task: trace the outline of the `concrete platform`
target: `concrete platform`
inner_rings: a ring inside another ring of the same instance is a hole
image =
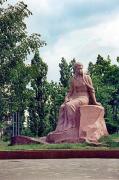
[[[118,180],[119,178],[119,159],[52,159],[28,160],[20,159],[22,160],[15,159],[17,160],[1,160],[0,163],[0,180]]]

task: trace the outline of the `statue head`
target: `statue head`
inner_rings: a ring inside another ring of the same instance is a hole
[[[76,76],[79,75],[83,75],[83,64],[79,62],[76,62],[74,65],[74,73]]]

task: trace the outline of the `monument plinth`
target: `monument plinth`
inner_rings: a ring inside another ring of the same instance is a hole
[[[100,106],[88,105],[83,105],[85,106],[80,106],[79,110],[80,112],[80,116],[76,118],[79,120],[79,124],[77,123],[75,127],[68,127],[68,124],[66,127],[62,125],[61,127],[57,127],[58,128],[54,131],[48,134],[46,138],[46,142],[53,143],[72,143],[89,142],[96,143],[100,138],[100,137],[108,135],[104,119],[104,108]],[[57,129],[59,128],[59,130]]]

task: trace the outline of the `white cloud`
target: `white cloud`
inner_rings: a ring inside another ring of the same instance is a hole
[[[66,1],[61,2],[57,0],[24,0],[25,4],[26,2],[28,6],[34,14],[37,13],[37,14],[41,14],[47,16],[45,15],[49,15],[56,14],[54,15],[59,14],[60,14],[64,7],[64,3],[62,3]]]
[[[50,1],[48,0],[24,0],[25,3],[29,5],[27,6],[31,7],[29,8],[33,10],[33,12],[37,12],[36,11],[40,13],[49,13],[51,10]]]
[[[55,0],[23,0],[28,4],[29,8],[33,12],[34,16],[33,15],[29,24],[29,29],[31,29],[31,32],[37,32],[41,31],[43,36],[45,35],[46,39],[44,40],[49,41],[48,46],[41,49],[41,55],[47,63],[49,67],[48,80],[58,80],[59,76],[59,72],[58,65],[60,61],[62,56],[69,60],[70,60],[74,57],[81,60],[86,68],[90,60],[91,61],[95,61],[98,54],[100,54],[105,57],[109,54],[112,58],[116,58],[116,56],[119,56],[118,52],[119,46],[119,17],[117,4],[118,0],[113,0],[113,2],[110,0],[106,1],[102,0],[61,0],[63,1]],[[79,14],[77,12],[75,15],[75,7],[73,7],[74,4],[80,7]],[[60,15],[65,18],[59,22],[59,18],[56,17]],[[64,14],[68,8],[68,14]],[[72,18],[73,14],[74,14],[76,18]],[[92,13],[87,14],[88,10]],[[16,2],[15,0],[11,0],[12,2]],[[96,11],[91,11],[95,9],[96,7]],[[80,4],[84,4],[81,7]],[[54,35],[55,37],[55,43],[54,40]],[[84,8],[86,4],[86,9]],[[91,10],[92,4],[93,8]],[[100,12],[102,13],[95,13]]]
[[[98,54],[100,54],[105,57],[107,57],[108,53],[112,58],[117,58],[115,57],[119,56],[119,50],[118,52],[119,46],[119,14],[112,15],[114,16],[109,17],[110,21],[104,22],[96,26],[96,25],[92,27],[83,29],[78,29],[68,33],[61,35],[57,42],[54,45],[50,46],[49,44],[47,48],[43,50],[42,55],[48,64],[49,66],[49,80],[53,79],[54,80],[58,80],[58,65],[61,59],[61,57],[65,57],[66,59],[70,60],[74,57],[76,57],[76,59],[80,59],[84,65],[86,69],[89,62],[90,61],[95,61]],[[53,76],[56,74],[56,77]]]
[[[95,4],[95,5],[97,4],[101,4],[103,3],[104,5],[104,0],[95,0],[97,1],[93,0],[61,0],[63,1],[55,0],[23,0],[29,7],[32,11],[32,12],[40,14],[49,15],[55,14],[55,17],[58,13],[58,15],[62,13],[62,11],[64,11],[68,8],[75,4],[80,5],[80,4],[84,4],[85,5],[86,3]]]
[[[119,48],[119,15],[115,16],[117,17],[113,17],[111,22],[105,23],[102,24],[98,26],[98,28],[95,32],[95,36],[97,36],[100,42],[99,43],[100,46],[109,47],[115,48]]]

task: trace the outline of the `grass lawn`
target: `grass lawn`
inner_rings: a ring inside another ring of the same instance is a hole
[[[89,150],[93,149],[91,150],[106,150],[115,149],[119,150],[119,134],[117,135],[118,134],[115,134],[111,135],[107,136],[109,137],[104,137],[100,139],[101,144],[97,146],[92,144],[83,143],[71,144],[37,144],[23,145],[19,145],[9,146],[9,142],[4,142],[0,140],[0,151],[7,151],[24,150],[37,150],[54,149],[70,149],[85,150],[89,149]]]

